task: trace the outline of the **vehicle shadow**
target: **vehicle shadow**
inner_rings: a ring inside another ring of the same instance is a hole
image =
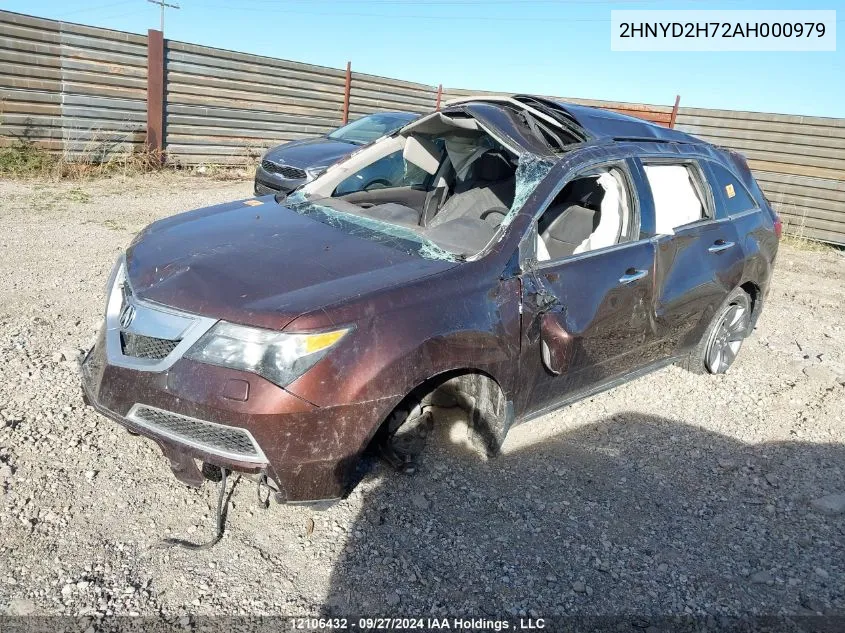
[[[627,412],[556,435],[545,430],[543,419],[512,430],[501,456],[485,462],[450,440],[461,436],[458,410],[437,410],[438,428],[414,476],[386,473],[365,483],[363,508],[349,533],[349,541],[333,571],[323,615],[376,615],[497,617],[634,614],[653,616],[694,614],[700,616],[845,614],[845,522],[842,515],[828,515],[813,508],[809,501],[834,492],[830,482],[842,483],[845,446],[784,442],[749,445],[700,428],[659,417]]]

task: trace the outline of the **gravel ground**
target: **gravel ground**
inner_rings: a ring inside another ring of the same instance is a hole
[[[841,252],[782,249],[768,306],[730,374],[718,377],[695,376],[672,367],[512,430],[501,457],[485,463],[467,449],[462,418],[454,409],[437,411],[438,430],[417,474],[400,477],[378,464],[349,498],[325,512],[274,505],[267,511],[258,506],[254,484],[243,479],[235,486],[225,539],[209,552],[156,547],[168,535],[204,540],[212,536],[216,490],[208,484],[196,492],[177,483],[154,444],[129,435],[82,404],[76,365],[102,318],[104,281],[117,254],[145,223],[179,211],[250,195],[250,183],[162,175],[76,184],[0,183],[0,614],[142,614],[177,620],[189,614],[378,614],[502,616],[572,614],[845,614],[845,258]]]

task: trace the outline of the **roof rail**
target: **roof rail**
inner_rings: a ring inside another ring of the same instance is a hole
[[[655,137],[641,136],[643,137],[633,136],[615,136],[611,138],[614,141],[641,142],[662,143],[671,144],[669,143],[682,144],[695,144],[695,140],[691,141],[689,140],[670,138],[670,139]]]

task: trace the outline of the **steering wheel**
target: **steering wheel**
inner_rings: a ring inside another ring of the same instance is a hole
[[[506,216],[509,211],[510,210],[502,206],[499,206],[488,209],[481,214],[480,219],[484,221],[489,221],[488,218],[492,215],[497,214],[503,216],[496,225],[497,229],[501,224],[501,220],[503,220]],[[492,221],[495,222],[495,219]]]
[[[372,181],[368,183],[364,188],[363,186],[363,191],[367,191],[387,188],[391,186],[391,184],[389,181],[380,178]]]

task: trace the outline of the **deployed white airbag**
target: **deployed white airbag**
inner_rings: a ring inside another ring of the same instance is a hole
[[[619,184],[615,177],[609,172],[604,172],[596,180],[604,191],[600,207],[599,222],[592,234],[573,250],[576,254],[610,246],[617,243],[621,231],[623,216]]]
[[[682,165],[645,165],[644,169],[654,198],[656,233],[670,235],[674,234],[674,228],[699,220],[703,217],[703,208],[694,187],[688,168]]]

